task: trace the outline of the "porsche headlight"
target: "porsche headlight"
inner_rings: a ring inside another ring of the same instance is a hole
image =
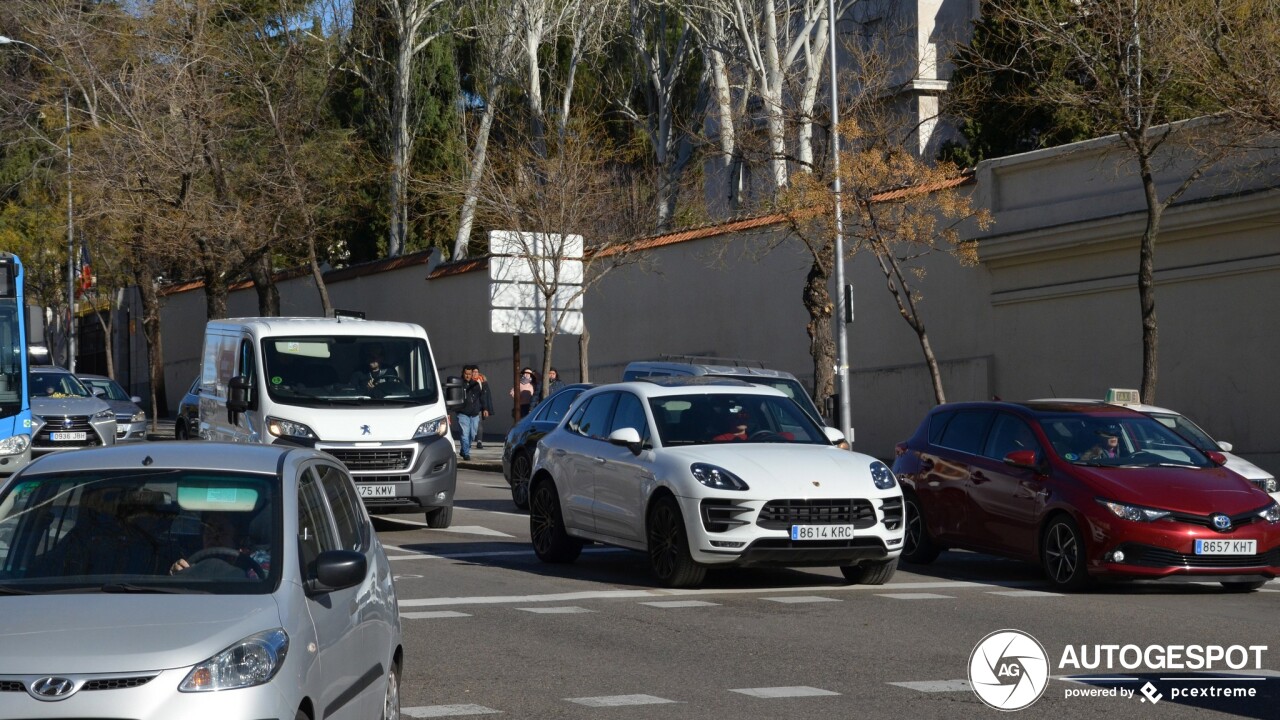
[[[750,488],[742,479],[730,472],[720,467],[705,463],[694,463],[690,468],[690,472],[698,482],[709,488],[719,490],[745,491]]]
[[[249,636],[214,656],[196,665],[188,674],[179,687],[179,692],[206,692],[251,687],[266,683],[277,673],[284,661],[288,648],[288,637],[283,629],[279,628]]]
[[[883,462],[875,461],[870,464],[869,468],[873,482],[878,489],[885,490],[893,488],[896,484],[896,479],[890,469]]]
[[[1170,512],[1103,500],[1097,501],[1111,511],[1116,517],[1136,522],[1151,522],[1170,515]]]
[[[273,417],[266,418],[266,430],[273,436],[278,437],[292,437],[308,439],[318,439],[318,437],[309,427],[304,424],[285,419]]]
[[[449,425],[447,417],[440,417],[424,423],[423,423],[415,430],[414,439],[437,437],[443,437],[447,435],[449,430]]]

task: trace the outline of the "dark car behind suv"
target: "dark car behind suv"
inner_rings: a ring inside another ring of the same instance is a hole
[[[1085,588],[1096,578],[1174,578],[1218,581],[1231,590],[1252,590],[1280,574],[1280,508],[1270,496],[1222,465],[1227,460],[1218,452],[1203,452],[1163,425],[1138,412],[1116,406],[1064,401],[1018,403],[996,402],[944,404],[933,409],[908,441],[898,444],[894,470],[903,484],[908,522],[902,560],[927,564],[946,548],[962,548],[1040,563],[1051,585],[1068,591]]]
[[[538,440],[557,426],[572,403],[580,394],[595,385],[586,383],[568,385],[554,393],[536,406],[533,411],[519,421],[509,432],[504,443],[502,458],[504,476],[511,488],[513,501],[519,509],[528,509],[528,482]]]

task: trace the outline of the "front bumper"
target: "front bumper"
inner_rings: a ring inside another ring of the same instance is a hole
[[[96,420],[83,416],[47,416],[43,418],[45,425],[34,435],[31,450],[32,456],[37,457],[55,451],[108,446],[115,444],[116,438],[116,422],[114,418]],[[53,440],[54,432],[84,432],[84,439],[61,441]]]
[[[757,567],[836,566],[853,565],[865,560],[890,560],[901,554],[904,531],[902,494],[886,494],[867,498],[786,500],[744,499],[735,497],[679,498],[692,558],[698,563],[715,566]],[[794,525],[853,525],[852,536],[838,539],[792,540],[790,526]],[[788,503],[797,506],[783,512],[776,511]]]
[[[1269,579],[1280,577],[1280,524],[1271,524],[1259,519],[1238,526],[1230,532],[1220,533],[1206,527],[1186,522],[1163,520],[1147,523],[1113,520],[1104,517],[1090,519],[1092,535],[1089,547],[1089,565],[1091,574],[1121,578],[1149,579],[1204,578],[1210,580],[1221,578],[1244,576]],[[1255,540],[1257,552],[1253,554],[1209,555],[1195,553],[1196,540]],[[1115,559],[1117,550],[1124,556],[1118,563]]]
[[[23,469],[31,462],[32,456],[30,446],[24,452],[16,454],[0,456],[0,477],[6,477],[15,473]]]
[[[374,514],[422,512],[428,508],[452,507],[456,488],[457,463],[452,441],[446,436],[417,441],[385,442],[317,442],[314,448],[330,453],[346,465],[369,512]]]
[[[147,427],[148,423],[144,420],[139,422],[123,421],[118,420],[116,426],[115,441],[118,443],[143,441],[146,440]]]

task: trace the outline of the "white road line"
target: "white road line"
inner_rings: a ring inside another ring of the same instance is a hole
[[[759,698],[780,698],[803,697],[838,696],[840,693],[807,686],[794,686],[790,687],[776,687],[733,689],[729,691]]]
[[[590,707],[614,707],[676,703],[677,701],[661,698],[651,695],[637,694],[635,695],[626,695],[574,698],[565,698],[567,701]]]
[[[388,559],[392,561],[425,560],[495,557],[524,556],[532,557],[536,554],[531,550],[491,551],[483,552],[440,553],[436,554],[421,552],[393,546],[383,546],[390,550],[397,550],[407,554],[399,555],[389,555]],[[584,555],[595,554],[632,552],[621,548],[587,548],[582,551]]]
[[[466,617],[471,617],[470,614],[453,611],[425,611],[423,612],[409,612],[400,614],[401,619],[436,619]]]
[[[920,600],[943,599],[954,599],[954,596],[923,592],[919,593],[876,593],[881,597],[903,600]]]
[[[448,528],[438,529],[439,532],[443,532],[459,534],[476,535],[496,537],[512,538],[516,536],[481,526],[452,526]]]
[[[932,581],[871,586],[865,585],[798,586],[793,588],[677,589],[648,589],[593,591],[541,595],[442,597],[399,600],[400,607],[578,601],[592,599],[612,599],[717,596],[792,593],[872,592],[882,594],[887,590],[976,589],[996,587],[1016,587],[1020,585],[1040,585],[1039,581],[1023,583],[1004,582],[998,583],[981,583],[965,581]],[[460,553],[428,556],[434,559],[488,556],[494,553]],[[626,552],[604,548],[600,552]],[[409,556],[398,556],[404,560]]]
[[[806,603],[841,602],[839,599],[820,596],[782,596],[780,597],[766,597],[760,599],[772,602],[793,604]]]
[[[678,608],[719,606],[719,604],[710,602],[694,600],[689,600],[685,601],[667,601],[645,602],[639,604],[659,608]]]
[[[943,681],[894,682],[887,684],[923,692],[933,693],[938,692],[966,692],[971,690],[970,683],[966,680],[947,680]]]
[[[988,594],[1010,597],[1021,598],[1048,597],[1064,597],[1064,594],[1041,591],[1031,590],[1009,590],[1005,591],[988,591]]]
[[[544,607],[514,608],[518,610],[531,613],[546,614],[566,614],[589,613],[597,611],[575,606],[562,606],[560,607]]]
[[[493,714],[500,714],[501,711],[478,705],[470,704],[459,704],[455,705],[438,705],[401,708],[401,714],[409,717],[420,718],[430,718]]]

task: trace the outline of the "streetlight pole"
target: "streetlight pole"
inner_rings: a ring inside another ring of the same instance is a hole
[[[68,324],[66,328],[67,338],[67,353],[68,370],[75,372],[74,308],[75,304],[74,286],[75,266],[72,178],[72,152],[69,89],[64,87],[65,147],[67,198],[67,246],[68,250],[67,277]],[[14,44],[26,46],[38,53],[52,66],[53,62],[49,55],[39,47],[27,42],[0,35],[0,45]]]
[[[831,135],[835,224],[834,253],[836,292],[837,373],[839,381],[839,428],[852,446],[853,440],[851,413],[848,351],[847,302],[845,287],[842,199],[842,183],[840,173],[840,146],[837,77],[837,60],[835,0],[828,0],[828,36],[830,55],[830,75]]]

